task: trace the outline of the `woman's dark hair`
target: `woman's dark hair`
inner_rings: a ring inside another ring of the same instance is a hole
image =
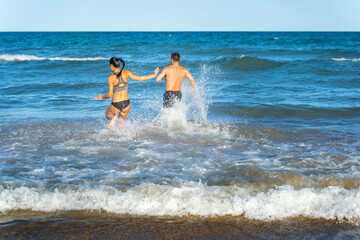
[[[119,68],[120,66],[120,62],[122,63],[122,67],[120,72],[117,76],[121,75],[119,76],[121,76],[122,70],[124,69],[125,65],[125,63],[123,59],[121,58],[112,57],[111,59],[110,57],[110,64],[114,66],[115,68]]]

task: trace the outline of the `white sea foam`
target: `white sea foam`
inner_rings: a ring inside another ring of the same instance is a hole
[[[348,58],[332,58],[333,61],[337,61],[341,62],[345,61],[360,62],[360,58],[346,59]]]
[[[188,123],[186,115],[187,110],[187,106],[184,104],[180,102],[176,102],[174,106],[174,107],[167,109],[161,109],[161,111],[159,117],[160,124],[164,126],[169,130],[177,130],[188,129]]]
[[[82,58],[72,57],[48,57],[50,58],[44,57],[40,57],[32,55],[12,55],[6,54],[4,55],[0,55],[0,61],[6,61],[10,62],[15,61],[40,61],[44,60],[59,61],[93,61],[104,60],[108,58],[96,57],[86,57]]]
[[[217,57],[216,60],[225,60],[223,59],[228,60],[230,60],[235,57],[227,57],[219,56],[221,57]],[[237,56],[234,58],[241,59],[247,57],[246,55],[240,55],[242,56]]]
[[[35,175],[40,175],[45,173],[45,169],[43,168],[38,168],[36,169],[35,169],[31,172]]]
[[[56,190],[52,191],[35,188],[21,187],[13,189],[5,189],[0,186],[0,210],[4,215],[8,211],[27,210],[48,212],[61,211],[88,210],[104,210],[111,213],[124,214],[158,216],[182,216],[191,215],[211,217],[228,215],[237,216],[243,215],[248,218],[266,221],[301,216],[313,218],[335,219],[341,221],[348,221],[359,224],[360,214],[360,190],[349,190],[339,187],[329,187],[322,189],[305,188],[297,190],[290,186],[284,186],[264,192],[252,194],[245,189],[234,186],[207,186],[201,183],[188,182],[176,187],[167,185],[143,184],[123,192],[112,187],[104,186],[94,189],[88,188]]]

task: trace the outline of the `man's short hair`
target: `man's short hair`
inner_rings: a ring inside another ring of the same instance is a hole
[[[177,52],[172,52],[171,55],[171,59],[172,59],[177,62],[181,61],[180,60],[180,54]]]

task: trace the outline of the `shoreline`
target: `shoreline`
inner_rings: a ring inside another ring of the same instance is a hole
[[[0,235],[7,239],[97,239],[101,238],[106,239],[301,239],[306,238],[339,239],[345,238],[352,239],[360,237],[360,227],[349,223],[340,223],[334,220],[316,219],[312,219],[301,217],[278,220],[267,222],[257,220],[253,220],[242,217],[230,217],[232,216],[209,218],[203,218],[191,216],[187,217],[161,217],[139,216],[107,214],[73,212],[51,217],[16,220],[0,224]]]

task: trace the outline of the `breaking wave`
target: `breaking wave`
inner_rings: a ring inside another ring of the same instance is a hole
[[[360,62],[360,58],[355,58],[351,59],[345,58],[332,58],[333,61],[341,62],[348,61],[356,62]]]
[[[199,182],[187,182],[177,187],[167,185],[149,184],[143,184],[123,191],[107,186],[101,186],[96,189],[85,187],[77,189],[71,188],[48,190],[37,188],[20,187],[13,189],[6,189],[0,186],[0,210],[3,214],[9,211],[17,211],[26,210],[47,212],[84,210],[91,211],[104,211],[119,214],[146,215],[153,216],[185,216],[190,215],[212,217],[229,215],[234,216],[245,216],[246,218],[267,221],[302,216],[310,218],[322,218],[330,220],[347,221],[354,223],[359,223],[360,213],[360,190],[347,190],[341,187],[329,187],[321,189],[306,188],[302,189],[295,189],[290,186],[284,186],[273,189],[266,192],[250,193],[246,189],[235,186],[207,186]]]
[[[86,57],[82,58],[74,57],[49,57],[51,58],[44,57],[40,57],[32,55],[10,55],[6,54],[4,55],[0,55],[0,61],[12,62],[15,61],[41,61],[45,60],[56,61],[94,61],[105,60],[108,58],[98,57]]]

